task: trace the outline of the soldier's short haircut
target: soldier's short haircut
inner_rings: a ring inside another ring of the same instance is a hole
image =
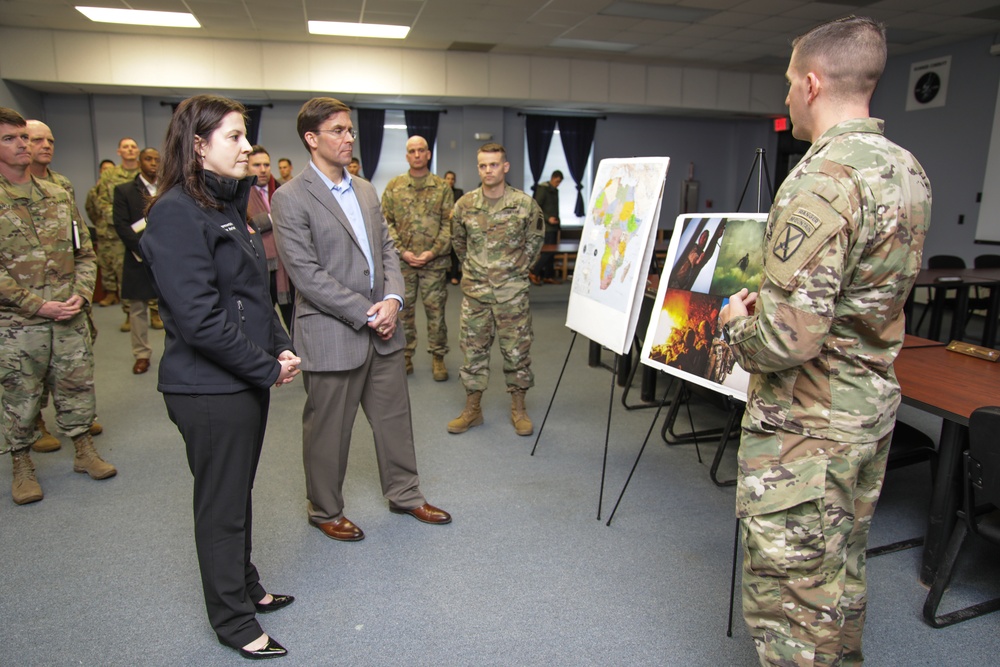
[[[120,138],[118,144],[119,149],[124,141],[131,141],[137,144],[136,140],[134,138],[127,136]]]
[[[360,159],[356,157],[352,157],[351,162],[351,164],[359,164],[360,166]]]
[[[250,156],[258,155],[259,154],[264,154],[269,156],[269,152],[261,145],[253,145],[251,149]]]
[[[506,151],[504,147],[500,144],[495,142],[491,142],[483,145],[478,149],[478,153],[501,153],[503,156],[503,161],[506,162]]]
[[[113,167],[117,165],[116,164],[113,160],[107,159],[105,159],[100,162],[99,166],[99,170],[103,168],[105,164],[109,164]]]
[[[333,115],[343,112],[350,113],[350,107],[337,99],[330,97],[317,97],[309,100],[301,107],[297,119],[297,131],[300,138],[307,151],[312,151],[304,136],[308,132],[316,133],[322,123]]]
[[[564,176],[561,170],[554,170],[550,176],[550,180],[555,178],[564,179]]]
[[[155,147],[149,146],[151,147],[146,147],[141,150],[139,156],[140,154],[140,158],[144,155],[150,152],[154,152],[159,153],[159,149]]]
[[[857,17],[853,15],[820,25],[793,40],[793,55],[792,66],[802,73],[814,68],[825,75],[829,92],[835,97],[843,99],[864,99],[865,103],[869,101],[885,68],[887,53],[884,25],[866,17]]]
[[[281,157],[283,158],[279,158],[278,162],[279,166],[282,162],[287,162],[290,166],[292,165],[292,161],[285,157]]]
[[[0,124],[10,125],[16,127],[25,127],[27,123],[23,117],[16,111],[12,109],[4,107],[0,107]]]

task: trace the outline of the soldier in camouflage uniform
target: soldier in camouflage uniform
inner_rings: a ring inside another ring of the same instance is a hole
[[[55,140],[51,130],[46,124],[36,120],[28,120],[26,126],[29,137],[29,151],[32,159],[28,172],[37,179],[49,182],[67,191],[73,204],[73,219],[80,223],[80,231],[89,235],[90,231],[82,223],[83,219],[76,205],[75,193],[71,181],[65,176],[49,168],[54,156],[54,148]],[[61,446],[59,439],[49,433],[40,411],[37,424],[41,435],[31,448],[37,452],[50,452],[59,450]],[[85,307],[86,319],[91,336],[91,343],[96,339],[97,331],[93,321],[90,302]],[[48,405],[49,391],[44,387],[39,409],[44,410]],[[95,419],[91,426],[91,435],[97,435],[103,432],[103,428]]]
[[[484,422],[479,401],[488,384],[490,349],[497,334],[504,361],[504,372],[508,391],[512,396],[511,419],[517,435],[530,435],[534,430],[524,404],[525,391],[533,386],[533,375],[530,368],[531,318],[528,294],[530,268],[538,258],[544,235],[543,215],[537,203],[525,193],[506,185],[505,176],[509,169],[504,148],[495,142],[480,147],[477,157],[482,186],[460,198],[455,207],[452,219],[452,243],[461,264],[463,275],[461,285],[464,294],[460,319],[460,338],[465,361],[459,372],[467,394],[467,403],[461,415],[447,424],[449,433],[461,433]]]
[[[52,391],[58,426],[73,439],[76,450],[73,469],[100,480],[117,474],[115,468],[101,459],[94,449],[90,429],[94,416],[93,354],[84,309],[92,294],[96,275],[95,258],[90,238],[81,228],[82,222],[73,219],[74,206],[66,190],[32,177],[28,170],[31,161],[25,120],[12,109],[0,108],[0,260],[0,336],[5,342],[0,348],[0,384],[3,388],[0,424],[5,441],[0,453],[11,452],[13,468],[12,496],[17,505],[39,501],[43,496],[28,449],[38,438],[37,424],[43,383]]]
[[[122,276],[124,256],[124,246],[115,229],[113,215],[114,190],[116,186],[133,180],[139,172],[139,147],[135,140],[126,136],[120,140],[117,152],[123,163],[103,173],[97,186],[96,207],[98,215],[95,224],[98,236],[98,261],[101,271],[102,284],[108,295],[97,304],[103,306],[113,305],[120,302],[119,292]],[[127,312],[123,305],[126,315],[126,324],[122,325],[121,331],[129,331]]]
[[[95,228],[100,214],[97,204],[97,196],[100,179],[106,172],[115,167],[114,161],[108,160],[102,160],[99,166],[99,172],[98,181],[88,192],[85,202],[85,209],[90,221],[90,227]],[[94,231],[96,235],[96,228]]]
[[[862,662],[861,640],[866,608],[865,553],[871,518],[880,492],[900,393],[892,363],[902,344],[904,330],[903,305],[918,272],[931,206],[930,183],[914,156],[883,137],[883,122],[869,117],[867,105],[887,59],[883,27],[869,19],[852,17],[820,26],[796,40],[787,74],[789,107],[794,136],[813,144],[779,189],[764,237],[764,281],[758,293],[734,294],[719,317],[738,363],[752,374],[740,448],[737,506],[744,541],[743,612],[763,665],[856,665]]]
[[[435,381],[445,381],[449,376],[443,359],[448,349],[445,309],[447,297],[446,273],[450,265],[451,239],[451,214],[454,203],[453,192],[448,184],[429,170],[431,154],[425,138],[413,135],[406,143],[407,158],[410,168],[408,172],[392,179],[384,189],[381,204],[391,237],[402,260],[400,264],[405,283],[404,306],[400,315],[406,339],[405,356],[407,375],[413,372],[412,358],[417,342],[415,320],[416,302],[419,290],[428,323],[428,352],[433,355],[433,376]]]

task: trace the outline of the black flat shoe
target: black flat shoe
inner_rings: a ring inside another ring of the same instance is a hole
[[[272,601],[267,604],[255,603],[255,606],[257,613],[268,613],[276,611],[289,605],[295,600],[294,596],[288,595],[284,595],[272,594]]]
[[[282,657],[287,655],[287,650],[282,646],[272,637],[268,637],[266,645],[260,649],[254,651],[250,651],[239,647],[231,647],[238,651],[243,658],[256,660]],[[225,646],[230,646],[219,637],[218,639],[219,643]]]

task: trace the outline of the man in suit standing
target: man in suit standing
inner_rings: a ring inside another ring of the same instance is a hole
[[[419,488],[404,361],[404,335],[397,325],[404,284],[395,247],[389,235],[374,186],[348,172],[356,136],[348,106],[333,98],[321,97],[307,101],[298,114],[297,131],[311,157],[310,164],[272,196],[272,219],[279,255],[297,289],[293,329],[307,396],[303,417],[303,453],[310,521],[332,540],[353,541],[364,539],[363,531],[344,516],[343,486],[353,425],[359,404],[372,427],[383,493],[392,512],[409,514],[425,523],[442,524],[451,522],[450,514],[427,503]]]
[[[146,225],[145,214],[147,201],[157,193],[156,181],[160,156],[159,151],[153,148],[146,148],[139,155],[139,173],[133,180],[116,186],[113,195],[113,211],[112,216],[115,230],[125,247],[122,275],[120,287],[121,297],[128,305],[132,353],[135,360],[132,371],[135,375],[148,372],[152,351],[148,338],[149,322],[147,303],[157,297],[151,281],[142,264],[139,242]]]

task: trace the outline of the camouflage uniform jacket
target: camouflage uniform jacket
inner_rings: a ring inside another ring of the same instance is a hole
[[[75,220],[81,225],[80,229],[83,230],[86,226],[85,221],[80,212],[76,203],[75,191],[71,182],[67,177],[48,168],[48,177],[42,179],[50,182],[62,188],[67,191],[73,204],[73,215]]]
[[[118,239],[113,220],[113,213],[114,191],[116,186],[133,180],[139,172],[138,168],[129,170],[120,164],[102,174],[97,186],[96,207],[98,214],[97,220],[93,221],[98,234],[98,238]]]
[[[523,192],[507,185],[501,199],[495,207],[485,198],[481,187],[461,197],[455,206],[452,218],[452,243],[463,269],[462,288],[464,294],[483,302],[504,303],[527,291],[529,287],[529,269],[537,261],[544,237],[542,213],[535,200]]]
[[[46,301],[65,301],[75,294],[79,294],[89,303],[92,299],[96,276],[96,257],[89,237],[81,221],[77,221],[81,248],[74,250],[73,217],[74,206],[67,191],[45,181],[33,178],[30,198],[23,197],[7,178],[0,175],[0,297],[0,327],[15,327],[52,322],[35,314]]]
[[[100,212],[97,206],[97,198],[99,185],[98,181],[88,192],[85,202],[85,209],[90,221],[90,226],[95,228],[100,216]]]
[[[904,328],[903,306],[921,265],[922,248],[931,213],[931,186],[916,158],[883,136],[883,120],[855,119],[837,124],[818,138],[781,186],[771,210],[763,242],[765,276],[754,316],[731,319],[725,330],[738,363],[751,374],[744,427],[761,432],[780,431],[848,443],[874,442],[892,431],[901,392],[891,365],[902,344]]]
[[[454,197],[451,187],[442,179],[431,172],[423,179],[415,179],[408,172],[392,179],[385,188],[381,201],[383,213],[387,223],[390,235],[400,256],[406,249],[418,255],[429,249],[434,257],[422,268],[444,270],[450,267],[451,233],[451,219]]]

